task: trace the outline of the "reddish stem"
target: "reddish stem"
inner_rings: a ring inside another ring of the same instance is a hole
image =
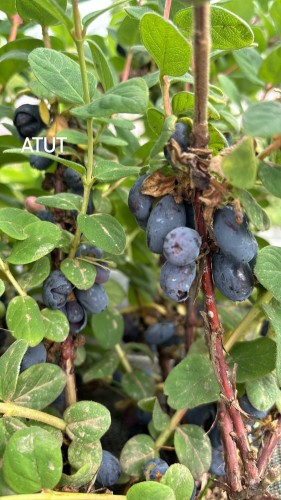
[[[274,431],[268,431],[268,432],[265,438],[263,446],[260,451],[258,458],[257,465],[260,477],[263,478],[266,472],[268,464],[271,458],[273,452],[276,446],[281,438],[281,415],[279,415]]]
[[[219,418],[219,422],[224,450],[228,450],[224,455],[226,467],[226,472],[227,482],[233,492],[238,492],[242,491],[240,468],[238,462],[236,450],[236,446],[231,436],[233,432],[233,426],[228,412],[224,403],[220,402]]]
[[[18,28],[23,22],[19,15],[18,14],[14,14],[16,15],[11,16],[11,27],[8,39],[9,42],[16,40]]]
[[[228,411],[231,418],[236,435],[237,444],[240,451],[242,460],[249,480],[249,484],[252,485],[256,483],[258,479],[258,473],[253,457],[251,457],[245,427],[239,410],[237,409],[238,405],[234,389],[230,381],[228,373],[228,367],[224,358],[222,338],[223,329],[220,322],[216,304],[212,276],[210,253],[205,258],[201,285],[205,300],[206,316],[209,329],[209,346],[211,359],[221,391],[223,400],[227,406]],[[207,235],[199,191],[196,192],[194,208],[196,216],[197,229],[202,239],[203,243],[207,244]]]
[[[121,81],[124,82],[128,80],[130,73],[132,61],[133,55],[132,51],[129,51],[127,55],[124,71],[123,72]]]
[[[170,15],[170,11],[172,2],[172,0],[166,0],[165,4],[164,13],[164,18],[165,20],[169,20]]]

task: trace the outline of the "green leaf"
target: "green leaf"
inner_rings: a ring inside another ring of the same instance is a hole
[[[264,86],[264,83],[258,76],[259,69],[262,64],[263,59],[259,53],[255,48],[251,47],[252,48],[244,48],[237,51],[233,52],[233,56],[240,69],[241,73],[243,77],[254,85],[259,86]],[[252,135],[251,133],[247,135]]]
[[[183,113],[189,113],[193,115],[194,111],[194,105],[195,101],[194,98],[194,94],[190,92],[183,91],[175,94],[172,99],[172,107],[174,115],[179,115]],[[219,119],[220,116],[216,109],[208,102],[208,117],[214,119]]]
[[[16,0],[16,9],[21,18],[26,22],[33,20],[44,26],[50,26],[56,24],[59,19],[56,15],[55,6],[51,4],[53,9],[53,15],[50,14],[49,10],[45,8],[45,4],[43,5],[35,0],[31,4],[29,0]],[[56,2],[60,7],[64,12],[67,5],[67,0],[56,0]]]
[[[79,214],[77,219],[78,225],[85,236],[90,242],[106,251],[116,255],[123,253],[126,243],[126,236],[120,223],[115,218],[110,215],[104,214],[95,214],[90,216],[86,216]]]
[[[95,175],[96,179],[102,182],[113,182],[122,178],[129,177],[127,176],[135,175],[139,173],[139,169],[134,166],[124,166],[115,162],[108,160],[98,160],[95,169]]]
[[[246,383],[246,392],[251,404],[258,410],[263,411],[270,410],[275,403],[278,396],[279,390],[276,382],[276,378],[274,374],[270,374],[262,378],[254,381],[250,381]]]
[[[16,242],[14,245],[11,253],[7,260],[13,264],[27,264],[38,260],[52,251],[56,246],[60,239],[60,229],[52,223],[39,221],[31,224],[25,227],[25,232],[27,236],[27,240]]]
[[[234,192],[235,197],[239,198],[249,218],[252,223],[256,228],[256,229],[260,231],[269,229],[270,225],[270,221],[268,216],[252,195],[252,194],[245,190],[236,188]]]
[[[209,437],[207,436],[202,428],[196,425],[181,425],[176,428],[174,439],[174,444],[176,453],[181,464],[182,464],[189,468],[194,478],[200,478],[203,474],[209,470],[211,463],[211,445]]]
[[[20,367],[23,357],[28,347],[27,341],[23,340],[18,340],[13,343],[0,358],[0,399],[3,401],[8,401],[12,399],[15,392],[18,379],[19,375]]]
[[[5,285],[2,279],[0,279],[0,297],[4,294],[5,290]]]
[[[4,478],[8,485],[18,494],[30,494],[38,492],[44,489],[53,489],[57,484],[61,476],[63,463],[62,462],[62,456],[60,446],[55,437],[47,431],[35,426],[26,429],[20,430],[11,437],[8,443],[4,454],[3,463],[3,468]]]
[[[194,481],[192,475],[190,471],[186,466],[182,464],[177,463],[170,466],[162,478],[161,477],[160,483],[169,486],[173,490],[175,494],[176,500],[183,500],[190,499],[192,495],[194,488]]]
[[[228,144],[223,134],[215,127],[210,123],[208,124],[209,136],[209,141],[208,148],[213,150],[213,156],[215,156],[222,150],[228,146]]]
[[[166,500],[176,500],[176,497],[173,491],[170,487],[155,481],[148,481],[144,482],[141,482],[130,487],[128,491],[126,496],[127,500],[140,500],[140,498],[146,498],[150,500],[159,500],[157,499]]]
[[[154,427],[157,431],[162,431],[166,429],[170,422],[170,417],[166,414],[168,413],[164,412],[157,398],[156,397],[153,409],[152,419]]]
[[[141,6],[143,7],[128,7],[124,9],[129,16],[140,21],[144,14],[148,13],[152,13],[154,12],[151,8],[146,6]]]
[[[124,321],[123,317],[116,308],[109,307],[104,311],[91,317],[91,327],[95,337],[98,341],[102,348],[109,349],[113,347],[120,342],[123,336],[124,326]]]
[[[30,65],[37,80],[51,92],[70,103],[83,104],[84,102],[84,97],[82,79],[79,64],[66,55],[53,49],[39,48],[32,51],[28,58]],[[95,85],[95,80],[93,75],[88,73],[91,88]]]
[[[28,296],[25,297],[17,296],[10,301],[8,306],[6,318],[8,327],[14,337],[18,339],[24,339],[28,342],[29,346],[35,346],[44,338],[44,325],[37,302],[32,297]]]
[[[73,26],[73,22],[71,18],[64,10],[61,6],[60,2],[57,0],[45,0],[44,3],[44,9],[47,11],[59,21],[67,27],[68,27],[68,30],[71,30]],[[39,7],[43,7],[42,6],[41,0],[34,0],[34,4],[35,2]]]
[[[281,0],[275,0],[271,6],[270,9],[270,14],[273,21],[279,33],[281,30]]]
[[[65,142],[72,144],[87,145],[88,143],[88,139],[87,134],[78,130],[68,129],[64,129],[58,133],[57,132],[56,137],[66,137]]]
[[[117,368],[119,364],[119,358],[117,354],[113,351],[109,351],[104,353],[100,361],[95,361],[94,365],[84,372],[83,377],[83,383],[87,383],[93,380],[100,379],[104,379],[108,377],[113,374],[113,373]]]
[[[49,363],[33,365],[19,375],[16,391],[13,398],[14,403],[20,406],[32,408],[38,410],[45,408],[51,404],[61,393],[65,386],[66,380],[65,374],[59,366]]]
[[[204,403],[212,402],[217,400],[219,396],[219,387],[214,374],[212,366],[209,360],[206,356],[198,354],[193,354],[188,356],[175,367],[171,371],[166,380],[164,386],[164,392],[168,397],[168,404],[175,409],[180,409],[186,407],[192,408]]]
[[[262,137],[269,138],[276,134],[280,134],[281,126],[281,102],[264,101],[252,105],[248,108],[244,114],[243,119],[243,127],[246,133],[251,136],[258,137]]]
[[[164,124],[165,118],[164,114],[162,112],[155,108],[152,108],[148,109],[147,114],[148,123],[150,127],[157,136],[159,136],[160,135]]]
[[[42,284],[45,279],[49,276],[50,272],[50,261],[48,257],[43,257],[35,262],[30,270],[26,273],[21,276],[18,281],[21,287],[25,290],[34,288]]]
[[[39,220],[33,215],[26,211],[20,209],[14,208],[0,208],[0,231],[15,239],[20,240],[25,240],[28,236],[25,232],[25,227]]]
[[[154,448],[154,442],[150,436],[144,434],[140,434],[135,436],[127,441],[121,453],[120,460],[123,472],[131,476],[138,477],[143,476],[143,468],[146,462],[151,459],[159,456],[159,454]]]
[[[276,372],[279,385],[281,387],[281,307],[280,303],[273,299],[270,304],[263,304],[263,308],[275,332],[276,338],[277,351],[276,368]]]
[[[125,290],[116,280],[112,279],[111,279],[103,285],[105,289],[109,299],[109,303],[111,307],[114,307],[122,303],[122,302],[127,296],[127,294]]]
[[[280,264],[281,254],[281,247],[267,246],[258,252],[257,261],[254,270],[254,272],[261,284],[268,290],[272,293],[277,300],[281,301],[281,290],[280,286],[281,274]]]
[[[36,156],[38,156],[46,158],[51,159],[55,162],[59,162],[59,163],[68,167],[82,175],[85,174],[85,167],[73,161],[65,159],[64,157],[60,157],[52,154],[40,152],[36,152]],[[20,154],[28,157],[32,155],[34,155],[34,151],[30,151],[28,150],[22,151],[21,149],[17,148],[12,148],[14,149],[9,149],[4,151],[3,153],[8,154]]]
[[[270,193],[279,198],[281,198],[281,166],[277,165],[271,165],[260,161],[259,168],[259,176],[264,186]]]
[[[145,82],[142,78],[133,78],[117,85],[96,99],[88,105],[73,109],[71,112],[75,115],[82,118],[99,117],[109,116],[116,113],[140,114],[144,113],[148,104],[148,88]]]
[[[163,19],[162,17],[155,13],[147,13],[142,18],[140,22],[140,30],[143,44],[155,61],[162,75],[179,76],[183,75],[189,68],[191,61],[191,46],[177,28],[170,22]]]
[[[118,0],[120,1],[116,1],[105,8],[97,11],[92,12],[84,17],[82,20],[82,25],[83,23],[84,28],[86,28],[98,17],[104,13],[118,6],[128,2],[128,0]]]
[[[63,473],[60,480],[59,485],[58,485],[60,488],[67,487],[78,489],[88,483],[93,479],[93,474],[91,464],[86,464],[83,466],[77,471],[73,474],[69,475]]]
[[[212,42],[212,50],[218,49],[225,50],[236,50],[251,45],[254,40],[254,35],[249,25],[242,19],[224,8],[211,6],[211,30],[210,30]],[[191,38],[192,34],[192,8],[187,9],[181,10],[176,14],[174,20],[175,23],[187,38]]]
[[[232,152],[223,158],[222,165],[222,169],[225,176],[234,187],[251,188],[255,183],[257,172],[257,166],[254,151],[253,142],[252,138],[246,137],[238,144]]]
[[[77,440],[78,442],[91,443],[100,439],[110,427],[111,420],[110,413],[107,408],[100,404],[92,401],[81,401],[68,407],[64,413],[63,418],[67,425],[66,431],[71,440]]]
[[[86,464],[91,465],[92,475],[96,473],[101,463],[102,459],[102,449],[100,441],[97,441],[93,443],[81,443],[76,441],[72,441],[68,448],[68,459],[70,464],[74,469],[78,470]]]
[[[82,197],[71,193],[59,193],[59,194],[48,196],[42,196],[37,198],[36,201],[38,203],[44,205],[48,207],[58,208],[64,210],[75,210],[80,211],[82,206]]]
[[[100,81],[105,92],[114,86],[114,82],[111,70],[108,62],[102,51],[98,45],[92,40],[88,40],[88,42],[91,52],[94,64]]]
[[[155,385],[153,379],[145,373],[138,369],[134,369],[133,373],[127,373],[123,375],[122,380],[122,387],[125,392],[133,399],[137,401],[141,399],[149,397],[153,395],[155,390]]]
[[[150,155],[152,157],[156,156],[158,153],[162,152],[163,149],[175,129],[175,125],[176,121],[177,121],[176,116],[172,115],[166,118],[163,124],[163,127],[160,135],[158,139],[151,150]]]
[[[274,85],[279,83],[281,78],[281,71],[279,61],[280,63],[281,51],[281,47],[275,47],[266,57],[263,62],[259,70],[259,77],[263,80]]]
[[[96,269],[94,265],[90,263],[77,258],[73,259],[67,258],[62,261],[61,266],[61,270],[70,282],[77,288],[81,290],[88,290],[94,283],[96,275]]]
[[[229,352],[229,363],[232,368],[237,363],[237,374],[236,378],[238,383],[242,383],[253,380],[259,379],[274,370],[276,362],[276,343],[272,340],[268,338],[260,338],[250,341],[245,341],[236,343]]]
[[[63,342],[67,338],[69,331],[69,324],[67,319],[65,315],[60,311],[46,308],[41,311],[41,315],[43,320],[44,328],[44,336],[45,338],[54,342]]]

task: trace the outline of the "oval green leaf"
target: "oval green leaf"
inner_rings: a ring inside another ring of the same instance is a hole
[[[91,317],[91,326],[95,337],[98,341],[101,346],[105,349],[109,349],[121,341],[123,335],[124,327],[124,320],[122,316],[117,309],[109,307],[104,311]]]
[[[120,460],[123,471],[130,476],[139,477],[143,475],[143,468],[145,464],[148,460],[159,456],[158,452],[154,448],[154,443],[153,439],[149,436],[144,434],[140,434],[128,440],[121,452]]]
[[[10,301],[8,306],[6,318],[8,327],[14,337],[18,339],[24,339],[28,342],[29,346],[35,346],[44,338],[44,325],[37,302],[32,297],[28,296],[25,297],[17,296]]]
[[[61,311],[53,310],[45,308],[46,309],[41,310],[41,315],[43,320],[44,328],[44,336],[45,338],[54,342],[63,342],[67,338],[69,331],[69,324],[67,319],[65,315]]]
[[[61,270],[70,282],[75,285],[75,287],[81,290],[88,290],[94,283],[96,275],[96,269],[94,265],[88,262],[78,259],[71,259],[67,258],[62,261],[61,266]]]
[[[181,464],[185,465],[191,471],[193,478],[200,478],[203,474],[209,470],[211,463],[211,445],[210,440],[203,429],[196,425],[182,425],[177,427],[174,438],[175,451]]]
[[[254,272],[260,282],[265,288],[271,292],[277,300],[281,301],[281,290],[280,286],[281,274],[280,262],[281,256],[281,247],[268,246],[259,251],[256,264],[254,270]]]
[[[123,253],[126,243],[126,236],[120,223],[113,217],[107,214],[95,214],[91,216],[87,216],[80,214],[77,219],[78,225],[85,236],[90,242],[108,252],[117,255]]]
[[[110,413],[107,408],[100,404],[92,401],[81,401],[68,407],[64,413],[64,420],[67,425],[66,431],[70,439],[86,443],[91,443],[100,439],[110,427],[111,419]]]
[[[27,429],[19,430],[10,438],[5,451],[3,459],[3,468],[4,478],[8,485],[18,494],[30,494],[38,492],[44,489],[53,489],[57,484],[61,476],[63,463],[60,445],[54,436],[47,431],[33,425]]]

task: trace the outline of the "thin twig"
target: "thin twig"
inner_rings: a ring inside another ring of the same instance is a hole
[[[45,48],[51,48],[51,42],[49,34],[48,27],[46,26],[42,26],[42,30],[43,40]]]
[[[224,446],[224,450],[227,450],[224,456],[226,467],[226,472],[227,482],[233,492],[238,492],[242,490],[241,476],[240,472],[240,468],[238,462],[236,450],[236,446],[231,436],[233,432],[233,426],[227,410],[225,404],[222,402],[220,402],[219,417],[219,422],[221,433],[222,441]]]
[[[18,28],[23,22],[21,18],[18,14],[14,14],[16,15],[11,16],[11,27],[8,39],[9,42],[15,41],[16,40]]]
[[[172,2],[172,0],[166,0],[164,10],[164,19],[169,20],[170,15],[170,11]]]
[[[257,464],[260,477],[263,478],[265,474],[273,452],[276,446],[281,438],[281,416],[280,414],[277,420],[276,425],[273,431],[268,431],[266,436],[262,447],[259,454]]]
[[[128,80],[129,78],[131,67],[133,56],[133,51],[131,50],[129,50],[126,58],[125,67],[123,72],[121,81],[124,82]]]

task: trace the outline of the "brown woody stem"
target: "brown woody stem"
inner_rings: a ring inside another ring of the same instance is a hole
[[[223,402],[220,402],[219,416],[218,416],[224,450],[226,450],[224,456],[226,467],[226,474],[227,482],[229,486],[233,492],[238,492],[242,490],[240,468],[238,463],[238,459],[236,451],[236,446],[231,436],[233,432],[233,426],[229,414],[225,405]]]
[[[234,388],[230,380],[228,367],[224,359],[222,336],[223,330],[220,322],[216,304],[212,276],[210,253],[205,256],[201,285],[205,301],[207,333],[211,360],[221,392],[221,398],[227,410],[235,432],[235,439],[239,448],[249,485],[254,485],[258,480],[257,468],[253,458],[250,454],[246,430],[239,409]],[[208,2],[194,7],[194,50],[195,72],[194,84],[195,102],[195,107],[192,137],[192,147],[199,149],[207,149],[209,138],[207,116],[210,48],[210,7]],[[203,246],[208,247],[207,232],[204,218],[203,209],[200,199],[200,193],[198,189],[195,195],[194,205],[197,230],[202,238]],[[235,485],[238,480],[229,466],[230,484]],[[225,449],[225,455],[233,455],[233,442],[230,449]],[[230,446],[230,440],[228,437],[225,441],[226,447]],[[200,156],[197,163],[200,164]]]
[[[273,452],[276,446],[281,438],[281,416],[280,414],[276,422],[276,425],[273,432],[269,430],[265,438],[263,446],[260,451],[258,458],[257,465],[260,477],[262,478],[264,477]]]

